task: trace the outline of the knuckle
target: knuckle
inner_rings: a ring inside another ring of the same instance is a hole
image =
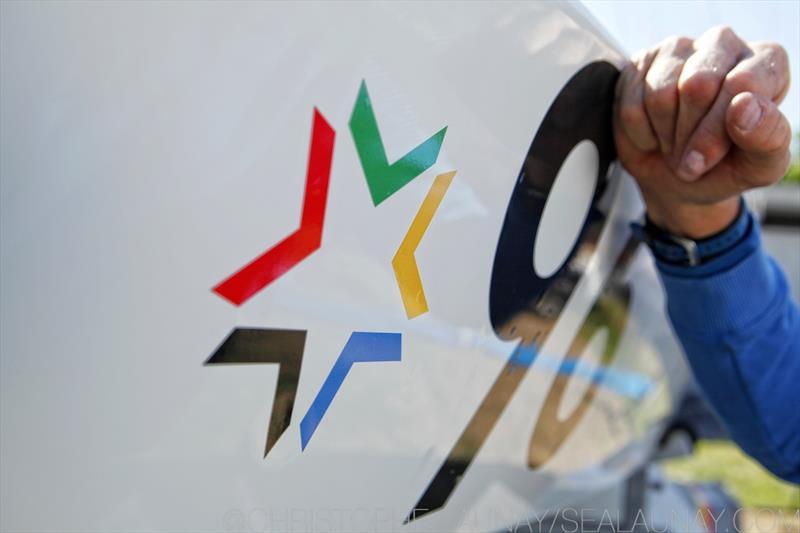
[[[723,44],[727,44],[736,41],[738,38],[730,26],[724,25],[719,25],[711,28],[704,33],[702,37],[707,38],[713,42],[718,42]]]
[[[692,105],[701,106],[705,107],[711,104],[716,97],[722,84],[723,77],[720,73],[709,70],[698,70],[685,77],[680,78],[678,89],[681,99]]]
[[[658,53],[658,48],[649,49],[643,50],[637,55],[634,62],[639,70],[647,71],[652,64],[654,60]]]
[[[688,37],[675,35],[668,37],[662,42],[659,48],[673,53],[686,51],[692,49],[694,41]]]
[[[753,49],[762,54],[769,60],[788,65],[788,55],[784,47],[778,43],[772,42],[762,42],[753,44]]]
[[[790,79],[790,70],[788,54],[782,46],[776,43],[767,43],[759,55],[763,56],[760,62],[763,72],[764,84],[769,92],[768,96],[774,101],[780,101],[786,93],[789,87]]]
[[[646,49],[641,49],[634,53],[631,57],[630,62],[638,67],[641,63],[651,52]]]
[[[777,43],[767,42],[769,43],[757,43],[752,46],[758,61],[758,68],[764,70],[766,75],[775,78],[786,80],[788,81],[789,77],[790,63],[788,54],[784,47]]]
[[[758,43],[753,45],[753,49],[756,53],[759,59],[761,66],[766,68],[770,75],[788,77],[790,65],[788,54],[784,47],[778,43],[769,42],[765,43]]]
[[[661,50],[662,49],[673,49],[678,37],[673,35],[665,38],[658,44],[657,48]]]
[[[770,43],[767,45],[768,59],[770,63],[770,67],[778,73],[784,74],[788,74],[789,68],[789,59],[788,54],[784,47],[776,43]]]
[[[685,51],[693,49],[694,40],[688,37],[682,36],[676,37],[675,46],[675,51]]]
[[[789,58],[788,53],[784,47],[776,44],[774,50],[780,64],[788,73],[789,67]]]

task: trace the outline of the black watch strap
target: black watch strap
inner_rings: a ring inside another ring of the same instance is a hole
[[[743,200],[740,200],[740,204],[738,216],[729,226],[716,234],[701,240],[694,240],[686,237],[675,235],[652,223],[647,217],[644,225],[633,223],[632,228],[635,235],[649,246],[655,255],[660,259],[669,263],[680,265],[693,266],[702,264],[720,255],[738,243],[746,236],[750,226],[750,219],[749,212]]]

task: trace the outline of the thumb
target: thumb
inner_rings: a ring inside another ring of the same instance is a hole
[[[787,170],[790,160],[789,146],[791,139],[791,129],[786,118],[778,109],[775,103],[769,99],[750,92],[743,92],[733,97],[726,114],[726,130],[737,150],[735,155],[738,168],[736,173],[751,186],[761,186],[770,184],[780,179]]]

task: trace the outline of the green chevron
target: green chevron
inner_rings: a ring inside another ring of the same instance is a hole
[[[374,205],[378,205],[431,166],[436,162],[447,128],[446,126],[391,165],[388,161],[366,85],[365,81],[362,81],[350,120],[349,125]]]

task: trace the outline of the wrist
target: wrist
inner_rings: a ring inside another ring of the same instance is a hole
[[[735,196],[712,204],[697,204],[677,202],[666,202],[660,199],[645,199],[648,218],[657,226],[673,234],[694,239],[702,239],[720,232],[731,224],[739,215],[740,196]]]
[[[661,271],[678,273],[682,276],[689,272],[692,276],[709,274],[715,269],[723,268],[747,254],[753,243],[757,243],[757,230],[753,230],[753,217],[742,199],[740,199],[736,218],[727,226],[715,234],[699,239],[677,235],[657,225],[647,217],[645,224],[631,223],[631,228],[635,236],[649,246]],[[749,244],[745,243],[749,238]]]

